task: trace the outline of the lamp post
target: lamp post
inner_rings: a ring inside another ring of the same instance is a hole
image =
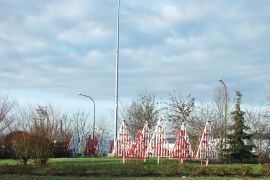
[[[92,137],[93,135],[93,141],[94,143],[95,129],[95,102],[93,98],[87,95],[85,95],[81,93],[76,93],[80,96],[83,96],[88,98],[93,102],[94,108],[93,124],[93,132]]]
[[[114,133],[114,141],[116,141],[117,137],[117,132],[118,116],[118,87],[119,81],[118,83],[119,77],[118,79],[119,70],[118,72],[119,66],[119,40],[120,20],[120,0],[118,0],[118,4],[117,19],[117,36],[116,53],[116,66],[115,83],[115,108],[114,125],[115,126]],[[115,142],[114,145],[115,147]]]
[[[224,130],[223,128],[224,132],[224,147],[226,150],[227,142],[227,117],[228,101],[228,96],[227,87],[223,80],[221,79],[219,79],[219,82],[223,85],[225,94],[224,99],[224,104],[225,102],[224,107],[224,128],[223,126]]]

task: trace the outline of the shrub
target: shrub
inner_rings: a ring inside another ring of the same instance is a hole
[[[17,158],[21,159],[24,165],[26,165],[28,160],[30,158],[34,159],[34,163],[41,164],[45,164],[48,160],[49,157],[51,157],[53,151],[53,147],[51,142],[44,136],[32,133],[18,131],[18,132],[14,133],[10,139],[11,143],[11,147],[12,149],[15,153]]]
[[[10,144],[0,144],[0,159],[15,159],[16,157],[15,153],[12,149]]]
[[[159,171],[157,172],[161,175],[166,176],[173,176],[178,175],[179,165],[174,163],[175,164],[170,164],[166,166],[159,166]]]
[[[199,170],[198,175],[208,175],[225,176],[231,176],[229,175],[236,176],[245,176],[250,175],[252,170],[250,166],[246,165],[242,165],[238,164],[236,165],[217,165],[213,166],[201,167]]]
[[[50,156],[51,157],[53,153],[53,146],[49,139],[44,136],[39,135],[35,134],[32,134],[31,137],[31,156],[34,160],[35,163],[40,164],[46,164]]]
[[[262,166],[261,164],[260,173],[263,175],[270,175],[270,164],[263,164]]]
[[[85,176],[87,172],[88,169],[87,166],[83,165],[65,165],[64,168],[64,172],[70,175],[81,176]]]
[[[142,170],[145,175],[151,175],[149,176],[154,175],[156,174],[156,168],[158,167],[154,166],[146,165],[147,166],[142,166]]]
[[[58,143],[54,143],[53,150],[53,156],[56,158],[69,157],[69,153],[71,152],[65,150],[64,145],[64,143],[60,142],[56,142]]]
[[[57,171],[59,170],[55,167],[49,167],[47,170],[46,174],[49,175],[53,176],[61,174]]]
[[[191,175],[198,175],[199,173],[199,169],[200,167],[188,164],[183,164],[180,168],[178,174],[180,175],[184,175],[188,176]]]
[[[33,168],[32,166],[28,165],[23,166],[19,165],[4,165],[2,166],[1,166],[0,170],[0,174],[30,174],[32,172]]]
[[[245,176],[250,175],[252,170],[250,166],[248,165],[242,165],[238,164],[236,165],[226,166],[229,168],[224,168],[227,170],[227,174],[230,175],[234,175]]]
[[[12,150],[15,152],[17,158],[21,159],[24,165],[26,165],[28,160],[31,156],[31,138],[30,134],[26,132],[21,132],[19,131],[14,134],[13,135],[11,139],[11,146]]]

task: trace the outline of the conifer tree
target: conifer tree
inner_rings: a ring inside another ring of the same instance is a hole
[[[244,124],[244,112],[240,110],[241,98],[242,95],[240,91],[236,91],[235,105],[235,109],[231,114],[233,122],[233,123],[229,128],[228,137],[228,147],[225,151],[225,161],[229,162],[230,163],[249,163],[256,162],[255,157],[252,152],[251,153],[253,147],[250,143],[250,141],[251,135],[246,132],[250,128]]]

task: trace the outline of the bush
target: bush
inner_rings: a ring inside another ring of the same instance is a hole
[[[167,176],[174,176],[178,175],[179,167],[179,165],[175,163],[171,164],[170,164],[166,166],[159,166],[158,172],[160,175]]]
[[[15,159],[16,157],[15,152],[14,152],[9,144],[0,144],[0,159]]]
[[[244,176],[251,175],[252,168],[250,166],[246,165],[242,165],[236,164],[238,165],[220,165],[201,167],[199,170],[198,175],[207,175],[216,176]]]
[[[14,131],[8,134],[3,137],[2,138],[2,142],[0,146],[0,159],[13,159],[17,158],[16,154],[12,148],[12,140],[17,137],[21,134],[25,133],[21,131]]]
[[[0,170],[0,174],[21,174],[19,175],[26,174],[31,174],[31,173],[33,169],[33,167],[29,165],[21,166],[23,165],[5,165],[1,166]]]
[[[64,143],[60,142],[56,142],[58,143],[54,143],[53,150],[53,156],[56,158],[69,157],[70,152],[66,151],[65,152]]]
[[[24,165],[26,165],[28,160],[31,156],[31,149],[32,145],[31,140],[31,136],[30,134],[26,132],[21,132],[19,131],[15,133],[14,134],[11,139],[11,147],[12,149],[15,153],[17,158],[21,159]]]
[[[189,176],[190,175],[195,175],[193,176],[199,175],[199,171],[200,167],[188,164],[183,164],[179,170],[178,174],[181,175]]]
[[[53,153],[53,145],[50,141],[49,139],[44,136],[39,135],[35,134],[32,134],[31,137],[31,158],[35,160],[33,161],[38,164],[46,164],[50,156],[51,157]]]
[[[87,172],[88,169],[87,166],[83,165],[66,165],[64,166],[64,170],[63,172],[67,173],[69,175],[81,176],[85,176]]]
[[[263,175],[268,175],[269,177],[270,173],[270,164],[263,164],[262,166],[261,164],[260,173]]]
[[[48,162],[48,158],[52,156],[53,148],[52,143],[44,136],[32,133],[17,131],[15,134],[15,131],[10,139],[10,141],[12,150],[15,152],[17,158],[22,160],[25,166],[30,158],[34,159],[34,163],[40,164],[44,164]]]
[[[16,166],[4,165],[0,166],[0,174],[31,174],[39,171],[31,171],[36,169],[41,170],[46,173],[50,175],[61,175],[84,176],[146,176],[247,176],[270,175],[270,164],[262,165],[259,170],[259,166],[237,164],[229,165],[211,165],[204,167],[199,166],[199,164],[184,164],[180,166],[175,162],[170,162],[162,165],[158,165],[149,163],[136,164],[131,161],[125,164],[116,163],[96,163],[78,164],[78,163],[63,165],[49,165],[45,167],[43,166],[32,166],[28,165],[24,166],[14,165]],[[252,167],[254,171],[255,166],[257,170],[256,173],[252,172]]]
[[[146,165],[147,166],[143,166],[142,169],[142,170],[145,175],[149,175],[149,176],[157,174],[156,173],[156,169],[157,167],[156,166],[152,166]]]
[[[60,175],[60,173],[56,167],[49,167],[46,172],[46,174],[51,176]]]

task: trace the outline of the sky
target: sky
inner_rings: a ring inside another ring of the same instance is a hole
[[[191,94],[200,101],[211,101],[213,96],[213,89],[219,85],[218,79],[222,78],[231,91],[241,90],[243,94],[243,101],[248,104],[263,105],[266,100],[265,96],[270,80],[270,0],[264,0],[165,0],[122,0],[120,16],[120,54],[119,77],[119,94],[120,102],[128,102],[146,91],[155,94],[158,98],[166,99],[171,91],[176,90],[185,95]],[[93,108],[89,100],[76,94],[80,92],[88,95],[95,99],[97,112],[101,114],[113,114],[114,103],[116,37],[117,11],[117,0],[0,0],[0,93],[14,98],[21,104],[44,104],[49,103],[67,110]]]

